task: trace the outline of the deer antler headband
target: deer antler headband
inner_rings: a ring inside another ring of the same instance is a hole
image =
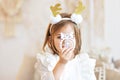
[[[76,24],[80,24],[81,23],[83,19],[81,15],[81,13],[85,8],[85,6],[83,6],[82,2],[79,2],[79,4],[75,10],[74,14],[73,12],[70,18],[62,18],[59,11],[61,10],[60,6],[61,6],[59,3],[54,6],[51,6],[50,8],[52,12],[53,16],[51,16],[51,24],[55,24],[61,21],[62,20],[70,20],[76,23]]]

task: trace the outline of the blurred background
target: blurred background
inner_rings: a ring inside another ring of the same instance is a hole
[[[98,80],[120,80],[120,58],[119,54],[120,50],[120,35],[119,37],[120,31],[119,32],[120,26],[120,0],[0,0],[0,80],[33,80],[34,72],[35,56],[39,51],[40,53],[41,47],[43,42],[47,27],[50,21],[50,15],[52,15],[50,9],[48,8],[52,5],[56,4],[57,2],[61,3],[63,9],[62,12],[73,13],[79,1],[82,1],[83,3],[86,7],[82,14],[82,15],[84,19],[82,23],[81,24],[82,44],[82,48],[81,52],[87,52],[90,56],[91,57],[97,59],[95,71]]]

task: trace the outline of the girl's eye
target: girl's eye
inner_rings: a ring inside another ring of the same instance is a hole
[[[61,36],[57,36],[57,39],[61,39]]]

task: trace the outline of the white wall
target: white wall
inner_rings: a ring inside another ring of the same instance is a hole
[[[111,53],[113,57],[114,56],[115,59],[119,59],[118,58],[120,59],[120,55],[119,57],[120,51],[120,0],[105,0],[105,36],[106,42],[110,45],[111,49]]]
[[[23,14],[23,21],[19,24],[16,25],[15,30],[15,37],[9,38],[5,38],[4,35],[4,26],[2,22],[0,22],[0,80],[32,80],[34,71],[35,55],[38,51],[40,47],[39,48],[40,43],[42,43],[44,36],[45,30],[47,26],[49,21],[48,17],[50,12],[49,7],[52,3],[50,2],[53,0],[23,0],[25,1],[22,8]]]

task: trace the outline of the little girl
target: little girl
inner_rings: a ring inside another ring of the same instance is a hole
[[[37,61],[35,65],[35,73],[34,80],[96,80],[95,73],[94,75],[95,60],[90,58],[89,57],[87,53],[80,53],[81,47],[81,39],[80,30],[78,26],[77,25],[77,21],[72,20],[71,16],[73,15],[71,14],[70,14],[63,13],[58,15],[62,17],[61,18],[60,20],[53,23],[51,22],[48,28],[45,40],[43,47],[43,51],[42,52],[37,54]]]

